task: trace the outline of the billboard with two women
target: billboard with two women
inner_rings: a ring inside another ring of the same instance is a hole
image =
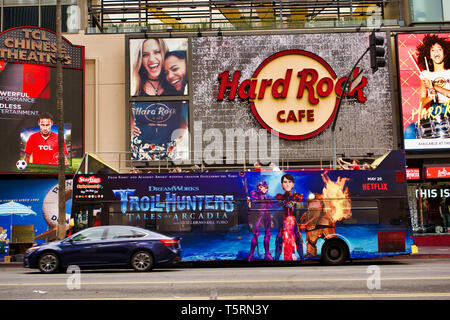
[[[189,105],[188,101],[170,100],[170,97],[183,97],[188,95],[188,38],[147,38],[145,39],[129,39],[128,45],[129,51],[129,76],[130,125],[131,147],[131,160],[171,160],[187,158],[189,145],[187,141]]]

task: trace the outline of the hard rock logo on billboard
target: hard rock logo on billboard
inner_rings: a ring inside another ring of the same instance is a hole
[[[331,67],[325,60],[310,52],[299,50],[287,50],[275,54],[266,59],[254,72],[251,79],[246,79],[240,82],[241,71],[235,71],[230,80],[230,71],[223,71],[218,77],[220,84],[217,98],[220,102],[225,99],[234,100],[237,94],[241,99],[249,100],[253,114],[262,126],[271,132],[283,138],[297,140],[309,138],[322,132],[331,124],[336,114],[336,110],[339,99],[342,94],[342,87],[347,78],[343,77],[339,79]],[[364,94],[363,89],[367,83],[367,78],[363,77],[362,81],[349,92],[349,96],[355,97],[359,101],[364,103],[367,99]],[[357,67],[352,77],[360,73]]]

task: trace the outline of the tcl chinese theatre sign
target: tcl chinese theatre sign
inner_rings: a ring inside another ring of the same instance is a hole
[[[336,111],[346,77],[338,79],[337,75],[325,60],[311,52],[300,50],[286,50],[274,54],[262,62],[254,72],[251,79],[241,80],[241,71],[236,71],[231,76],[229,71],[222,72],[218,77],[220,84],[217,98],[220,102],[225,99],[233,100],[237,97],[249,101],[253,114],[260,124],[272,133],[286,139],[297,140],[310,138],[322,132],[331,124],[336,115]],[[349,96],[353,96],[359,101],[364,103],[367,99],[364,94],[363,89],[368,82],[364,76],[362,81],[349,92]],[[356,75],[360,70],[355,70]]]

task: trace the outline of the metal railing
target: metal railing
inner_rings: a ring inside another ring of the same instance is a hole
[[[221,0],[213,1],[197,0],[176,0],[154,1],[144,0],[122,1],[88,0],[88,12],[90,29],[97,30],[102,33],[129,32],[203,31],[265,29],[281,29],[328,27],[369,26],[385,24],[399,25],[399,20],[385,20],[385,8],[389,5],[400,10],[400,0],[342,0],[338,1],[324,0],[311,0],[295,1],[283,0],[271,1],[267,0],[253,1],[240,1],[236,2]]]
[[[201,157],[191,154],[189,159],[179,160],[168,159],[156,161],[140,160],[133,158],[133,152],[96,152],[95,155],[105,163],[121,173],[127,173],[135,169],[144,172],[152,172],[156,173],[167,172],[172,172],[179,168],[183,171],[202,171],[204,165],[205,169],[209,171],[239,171],[254,170],[254,162],[261,162],[262,170],[270,170],[270,162],[274,161],[276,166],[282,170],[317,169],[333,169],[333,158],[331,150],[318,149],[317,152],[326,153],[330,154],[311,158],[302,158],[287,156],[288,152],[284,152],[279,149],[280,153],[275,160],[267,159],[251,159],[249,150],[241,151],[245,154],[242,159],[235,159],[230,163],[226,158],[218,159],[210,159]],[[357,158],[361,164],[365,162],[370,164],[377,158],[389,152],[391,150],[380,148],[365,149],[363,150],[356,148],[342,148],[337,154],[340,158],[344,158],[350,161]],[[314,150],[309,149],[308,151],[314,152]]]

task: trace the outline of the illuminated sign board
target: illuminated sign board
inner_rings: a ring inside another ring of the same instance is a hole
[[[227,70],[218,76],[220,84],[217,98],[220,102],[225,99],[234,100],[237,94],[241,99],[248,99],[254,116],[262,126],[271,132],[285,139],[297,140],[306,139],[318,134],[328,127],[335,118],[337,105],[346,77],[338,79],[337,75],[326,61],[313,53],[301,50],[286,50],[275,54],[267,58],[254,72],[251,79],[240,79],[240,71],[235,71],[232,77]],[[364,102],[368,99],[364,95],[363,89],[367,83],[367,79],[363,77],[361,82],[350,91],[349,96],[354,96],[359,102]],[[360,71],[356,68],[355,75]]]
[[[401,95],[402,115],[404,142],[405,149],[414,150],[437,149],[450,149],[450,143],[450,65],[448,61],[450,44],[449,39],[450,33],[437,33],[431,34],[421,33],[397,35],[399,75]]]
[[[420,169],[418,168],[406,168],[406,179],[409,180],[420,180]]]
[[[0,34],[0,133],[3,138],[0,142],[0,146],[3,151],[0,157],[0,172],[15,173],[21,172],[28,173],[56,173],[58,169],[58,138],[56,96],[56,34],[50,30],[34,27],[22,27],[7,30]],[[83,123],[84,85],[84,47],[76,46],[63,38],[62,44],[64,123],[64,129],[66,173],[74,173],[78,166],[84,153]]]
[[[450,178],[450,166],[428,166],[430,167],[425,167],[425,175],[427,179],[443,179]]]

